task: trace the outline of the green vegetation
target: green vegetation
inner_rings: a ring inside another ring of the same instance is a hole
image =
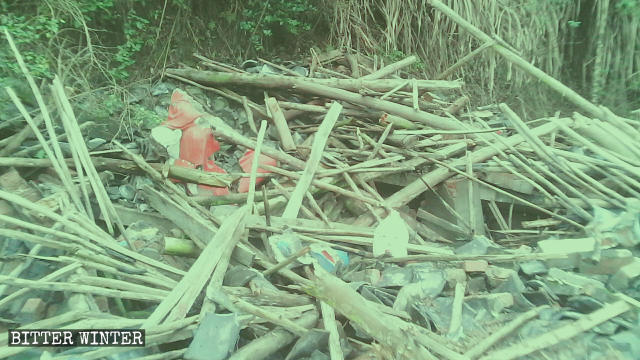
[[[315,15],[316,9],[310,0],[273,0],[269,1],[257,0],[250,0],[246,2],[242,15],[243,20],[239,22],[240,28],[246,32],[249,36],[251,43],[257,51],[264,50],[266,41],[276,38],[280,41],[292,40],[292,36],[302,35],[311,30],[311,20]]]
[[[428,77],[435,76],[479,46],[476,40],[445,16],[434,16],[433,9],[420,0],[338,0],[40,0],[36,1],[2,0],[0,4],[0,25],[11,33],[33,76],[40,82],[59,74],[75,95],[87,94],[98,88],[107,89],[119,102],[117,117],[123,119],[134,113],[124,101],[124,86],[139,80],[156,81],[161,77],[163,68],[196,62],[193,53],[221,61],[236,64],[257,56],[273,60],[306,56],[312,44],[320,49],[349,47],[366,54],[382,56],[387,64],[414,53],[422,60],[408,69]],[[640,0],[629,0],[577,2],[573,0],[511,0],[500,2],[494,0],[457,1],[454,10],[481,29],[490,29],[524,58],[592,100],[625,113],[638,108],[640,88],[638,50],[640,37],[634,35],[640,23]],[[499,94],[513,95],[515,99],[526,93],[532,110],[555,108],[562,100],[537,85],[530,92],[530,76],[514,69],[491,51],[484,51],[452,75],[464,78],[467,84],[478,89],[475,97],[480,104],[495,101]],[[34,105],[5,39],[0,39],[0,87],[12,86],[27,105]],[[6,93],[0,90],[0,120],[17,115],[7,104]],[[597,15],[607,13],[605,20]],[[609,5],[607,12],[600,8]]]
[[[53,74],[71,70],[58,62],[66,56],[73,57],[68,52],[81,57],[84,61],[68,59],[73,63],[91,63],[104,80],[114,81],[129,80],[137,72],[149,76],[148,70],[172,53],[175,47],[189,45],[191,54],[199,46],[205,49],[220,49],[222,42],[232,40],[237,45],[246,49],[242,56],[246,57],[271,50],[273,45],[291,42],[291,49],[295,46],[299,36],[308,35],[318,11],[314,0],[258,0],[240,1],[172,0],[162,1],[140,0],[47,0],[27,3],[17,0],[0,2],[0,27],[6,27],[14,38],[33,76],[37,78],[51,78]],[[8,47],[4,43],[0,48],[0,81],[20,73]],[[221,30],[221,24],[227,25]]]
[[[105,120],[109,118],[127,120],[132,124],[147,124],[158,120],[150,113],[125,103],[122,87],[138,80],[157,79],[163,67],[181,62],[195,62],[192,53],[198,53],[223,61],[240,62],[244,59],[284,51],[294,54],[301,38],[307,38],[312,28],[312,20],[318,17],[317,3],[321,0],[260,0],[238,1],[216,0],[44,0],[29,2],[18,0],[2,0],[0,4],[0,29],[6,28],[12,36],[24,59],[32,76],[38,81],[51,80],[56,73],[76,95],[85,95],[81,102],[93,106],[78,105],[79,112],[89,118]],[[23,76],[4,37],[0,35],[0,88],[11,86],[27,105],[34,105],[30,91],[23,80]],[[0,91],[0,121],[14,117],[18,114],[4,91]],[[94,101],[92,91],[98,88],[105,88],[108,94]]]

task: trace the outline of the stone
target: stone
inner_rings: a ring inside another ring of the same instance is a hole
[[[220,111],[229,107],[229,103],[228,102],[225,98],[219,97],[218,97],[214,99],[212,103],[213,110],[217,112]]]
[[[514,305],[514,300],[512,294],[506,293],[495,293],[491,294],[475,295],[470,295],[465,297],[465,303],[474,308],[479,306],[483,307],[493,315],[495,316],[500,313],[506,308]]]
[[[487,287],[485,278],[483,277],[471,277],[467,282],[467,290],[469,294],[477,294],[482,293],[487,291]]]
[[[547,272],[547,268],[545,264],[541,261],[537,260],[533,260],[531,261],[527,261],[519,264],[520,268],[521,271],[525,274],[529,276],[531,276],[539,274],[543,274]]]
[[[362,282],[370,284],[377,284],[381,277],[380,271],[376,269],[367,269],[358,271],[344,275],[343,278],[345,281],[354,282]]]
[[[59,315],[61,305],[56,303],[51,303],[46,309],[45,319],[46,318],[50,318],[54,316]]]
[[[509,274],[505,281],[495,288],[494,292],[499,293],[501,292],[515,294],[519,294],[523,292],[526,288],[526,287],[518,275],[516,271],[512,270]]]
[[[640,277],[640,258],[634,258],[632,262],[626,265],[621,268],[613,275],[609,281],[609,285],[612,289],[620,291],[628,288],[632,280]]]
[[[445,279],[442,274],[434,273],[433,274],[432,278],[403,286],[400,290],[393,305],[393,309],[400,311],[407,311],[412,304],[422,302],[426,299],[432,299],[438,296],[444,288],[445,283]]]
[[[165,94],[169,94],[175,87],[175,85],[168,83],[163,82],[159,82],[151,88],[151,95],[156,96],[162,95]]]
[[[87,148],[91,151],[92,151],[103,145],[107,142],[105,139],[101,138],[92,138],[86,142]]]
[[[464,270],[460,269],[457,269],[452,268],[444,270],[445,274],[445,278],[447,282],[448,285],[453,288],[457,283],[461,283],[466,282],[467,278],[467,275]]]
[[[487,254],[490,248],[500,248],[485,236],[475,236],[472,240],[456,249],[454,254],[461,255],[483,255]]]
[[[508,281],[510,277],[515,276],[517,277],[517,272],[514,270],[492,265],[487,268],[485,272],[487,278],[487,282],[492,288],[496,288]]]
[[[584,294],[589,295],[601,301],[608,301],[608,292],[603,283],[597,280],[585,276],[555,268],[550,268],[546,278],[550,281],[546,282],[549,287],[555,294],[571,296]]]
[[[539,252],[551,254],[567,254],[567,258],[559,259],[550,259],[545,261],[547,266],[562,269],[572,269],[577,267],[581,259],[581,256],[587,255],[596,250],[596,240],[593,238],[579,238],[575,239],[553,239],[538,241]]]
[[[236,314],[223,314],[207,313],[194,333],[193,339],[184,355],[184,359],[191,360],[219,360],[226,359],[234,350],[239,338],[240,326]],[[217,341],[210,341],[214,336]]]
[[[24,304],[17,317],[17,319],[20,323],[25,324],[31,323],[42,319],[45,313],[46,307],[46,303],[42,299],[38,298],[28,298]]]
[[[136,195],[136,189],[132,186],[129,184],[123,184],[118,187],[119,192],[121,197],[126,200],[129,201],[133,201]]]
[[[488,262],[485,260],[468,260],[463,262],[463,270],[468,273],[471,272],[484,272],[487,270],[488,266]]]
[[[601,251],[599,262],[594,262],[589,259],[582,259],[579,264],[579,272],[583,273],[592,274],[608,275],[615,274],[620,269],[626,265],[632,263],[634,259],[632,252],[627,249],[606,249]]]

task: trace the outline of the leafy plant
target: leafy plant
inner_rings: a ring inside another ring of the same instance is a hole
[[[49,60],[45,53],[40,50],[35,48],[33,44],[46,41],[55,35],[64,21],[59,19],[54,19],[43,15],[39,15],[27,18],[26,16],[20,16],[14,13],[3,12],[0,16],[0,28],[6,28],[19,48],[28,68],[32,75],[38,78],[44,77],[48,79],[52,77]],[[4,46],[0,46],[0,78],[20,74],[21,72],[10,48],[5,43]],[[4,35],[1,40],[5,42]]]
[[[248,0],[242,13],[243,20],[239,22],[240,29],[249,34],[249,39],[255,50],[260,51],[264,50],[266,41],[275,38],[286,41],[287,36],[300,35],[311,30],[311,18],[317,10],[310,0],[269,0],[265,1],[261,0]]]
[[[129,77],[129,73],[126,69],[136,62],[135,58],[142,48],[146,41],[144,34],[148,29],[149,20],[146,19],[137,15],[133,9],[130,9],[124,24],[124,30],[125,42],[117,47],[117,51],[115,55],[116,66],[108,71],[117,79],[124,79]]]
[[[615,7],[621,14],[625,15],[629,15],[633,16],[637,18],[640,17],[640,0],[620,0],[616,2]]]
[[[143,106],[139,105],[134,105],[129,108],[129,113],[130,119],[132,124],[138,127],[152,128],[160,124],[163,119],[159,115]]]

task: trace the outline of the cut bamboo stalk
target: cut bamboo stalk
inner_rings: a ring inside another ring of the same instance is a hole
[[[228,360],[259,360],[264,359],[275,353],[281,348],[289,344],[295,340],[297,336],[282,328],[276,328],[263,336],[254,340],[246,345],[238,349],[235,353],[230,356]],[[312,311],[306,313],[293,323],[306,328],[314,327],[318,319],[318,311]]]
[[[151,294],[129,291],[125,291],[106,289],[101,287],[85,285],[74,283],[50,282],[36,281],[16,278],[12,278],[7,276],[0,276],[0,284],[5,284],[20,287],[27,287],[33,289],[52,291],[65,291],[78,293],[99,295],[114,298],[128,299],[144,301],[159,302],[165,297]]]
[[[224,222],[214,237],[203,250],[199,257],[186,274],[170,294],[162,299],[162,301],[149,318],[143,323],[143,328],[159,325],[165,321],[175,321],[184,318],[196,300],[197,295],[202,291],[220,261],[225,249],[235,246],[243,232],[245,219],[247,214],[247,207],[245,206],[237,210]]]
[[[585,138],[569,127],[565,124],[559,124],[561,130],[566,134],[588,148],[595,153],[609,161],[614,163],[635,176],[640,177],[640,167],[634,166],[626,162],[614,153],[606,151],[601,147],[597,145]],[[553,123],[558,120],[552,119]]]
[[[617,157],[622,158],[634,166],[638,166],[638,162],[628,157],[628,155],[632,155],[640,156],[640,151],[635,143],[629,136],[612,125],[601,121],[597,119],[590,119],[574,112],[574,118],[576,121],[575,131],[579,134],[594,141],[600,146],[615,153]]]
[[[206,63],[212,64],[221,68],[225,69],[225,71],[237,73],[246,73],[245,71],[234,67],[228,64],[222,63],[205,57],[199,54],[195,53],[194,52],[193,56],[205,62]]]
[[[291,199],[291,194],[289,190],[288,190],[284,187],[275,179],[271,179],[271,183],[279,190],[281,195],[285,197],[287,202]],[[311,219],[316,220],[317,218],[310,209],[303,205],[301,205],[301,210],[305,216],[309,219]]]
[[[444,79],[453,73],[454,71],[463,66],[470,61],[488,47],[492,46],[496,43],[493,39],[489,42],[486,42],[481,45],[470,53],[466,55],[451,66],[442,73],[435,78],[439,80]]]
[[[600,309],[586,315],[583,315],[580,319],[556,329],[545,333],[539,336],[493,352],[481,358],[481,360],[499,359],[510,360],[525,356],[534,352],[554,345],[569,339],[625,312],[631,309],[631,305],[626,302],[621,300],[611,304],[606,305]]]
[[[416,111],[420,111],[419,96],[419,90],[417,85],[417,81],[414,77],[414,79],[412,79],[412,95],[413,109]]]
[[[261,150],[267,127],[267,120],[262,120],[260,128],[257,138],[257,145],[254,151],[252,164],[251,168],[250,179],[250,184],[247,199],[247,204],[252,212],[253,208],[253,204],[255,196],[255,190],[257,174],[259,164],[260,160],[260,154]]]
[[[167,69],[167,73],[194,81],[208,84],[227,85],[244,85],[257,86],[267,88],[296,88],[303,84],[323,86],[334,88],[337,90],[345,90],[351,92],[357,92],[362,89],[366,89],[377,92],[386,92],[405,82],[407,79],[366,79],[366,77],[362,77],[358,79],[338,79],[334,78],[326,79],[307,77],[296,77],[280,75],[225,73],[192,69]],[[416,80],[419,91],[450,90],[460,89],[464,83],[457,81],[430,80]],[[401,90],[412,91],[412,87],[409,83]]]
[[[163,239],[163,253],[167,255],[179,256],[190,257],[197,257],[199,253],[198,248],[193,241],[189,240],[166,236]]]
[[[437,128],[448,130],[460,130],[464,128],[456,121],[422,111],[416,111],[410,107],[387,101],[365,96],[355,92],[341,89],[337,86],[333,87],[305,79],[290,77],[283,77],[282,81],[275,81],[266,76],[246,78],[236,74],[219,73],[184,69],[169,69],[169,73],[201,83],[208,84],[219,84],[243,82],[247,85],[259,86],[271,88],[278,87],[294,88],[300,91],[339,100],[350,102],[364,107],[378,110]],[[374,84],[363,84],[356,87],[356,91],[363,87],[367,87]],[[380,82],[378,79],[371,82]]]
[[[393,123],[389,123],[386,127],[385,129],[376,143],[372,151],[367,158],[367,160],[372,160],[377,154],[380,150],[383,144],[390,132],[393,126]]]
[[[442,228],[447,231],[451,232],[457,236],[467,236],[468,232],[464,230],[459,226],[439,217],[428,212],[422,209],[418,209],[417,216],[421,219],[425,221],[438,226]]]
[[[192,183],[201,184],[218,187],[226,187],[239,176],[244,176],[247,174],[222,174],[206,173],[199,170],[170,165],[154,163],[150,163],[149,166],[158,172],[167,171],[167,176],[174,179]],[[91,161],[97,169],[106,170],[127,174],[136,175],[144,173],[143,169],[134,162],[126,160],[98,157],[91,157]],[[39,159],[12,157],[10,158],[0,158],[0,167],[49,167],[53,164],[50,159]],[[74,167],[77,166],[72,159],[66,159],[67,166]],[[243,195],[246,199],[246,194]]]
[[[527,73],[541,81],[583,110],[595,117],[606,119],[607,115],[598,107],[559,81],[548,75],[543,71],[528,62],[507,48],[498,44],[493,44],[492,48],[500,55]],[[493,43],[494,39],[470,23],[445,4],[438,0],[428,0],[429,4],[440,11],[473,36],[484,43]]]
[[[305,291],[311,295],[329,304],[337,311],[355,323],[393,354],[395,359],[435,359],[431,352],[437,353],[445,359],[454,360],[468,359],[467,357],[455,352],[418,330],[415,325],[390,315],[383,313],[371,302],[365,299],[347,284],[318,267],[315,268],[316,280],[314,285],[306,287]]]
[[[73,262],[35,281],[44,282],[54,282],[59,279],[73,273],[83,265],[78,262]],[[0,309],[29,292],[32,289],[28,288],[22,288],[6,296],[0,300]]]
[[[406,80],[406,81],[399,84],[395,87],[384,94],[380,97],[380,100],[384,100],[387,98],[391,96],[400,90],[406,87],[410,82],[410,80]]]
[[[274,266],[270,268],[265,270],[262,274],[265,276],[267,276],[284,268],[288,265],[292,263],[300,257],[305,255],[306,254],[310,251],[310,247],[306,246],[277,264]]]
[[[206,114],[203,117],[207,119],[209,123],[212,127],[217,137],[220,137],[234,144],[242,146],[249,149],[254,149],[257,145],[256,141],[249,139],[232,128],[219,118]],[[289,164],[299,169],[304,169],[306,165],[305,162],[286,153],[267,146],[263,146],[261,152],[272,158]]]
[[[397,71],[403,68],[411,65],[417,62],[418,58],[412,55],[406,58],[396,62],[388,65],[370,74],[364,76],[359,79],[372,80],[381,79],[396,72]]]
[[[125,230],[120,219],[92,162],[87,148],[79,128],[72,108],[64,92],[63,86],[57,75],[54,79],[52,88],[62,122],[73,149],[72,153],[75,153],[88,177],[95,196],[108,228],[113,236],[113,231],[111,221],[115,223],[124,238]],[[88,197],[88,193],[83,186],[83,191],[86,197]],[[89,206],[87,213],[92,215],[91,211]],[[132,244],[129,244],[132,249]]]
[[[58,160],[63,158],[61,154],[59,158],[55,153],[56,145],[59,149],[59,144],[56,136],[50,138],[51,148],[26,109],[12,89],[8,88],[5,88],[9,96],[21,114],[28,123],[39,142],[42,146],[48,158],[48,162],[52,165],[56,173],[69,192],[69,195],[73,203],[79,211],[84,211],[85,210],[78,191],[74,186],[66,163]],[[40,111],[47,111],[46,107]],[[49,118],[48,114],[42,118]]]
[[[245,113],[247,117],[247,120],[249,127],[254,134],[258,133],[256,125],[254,119],[253,113],[248,104],[248,100],[246,96],[242,96],[242,103]]]
[[[487,338],[482,340],[464,354],[472,359],[476,358],[479,356],[499,341],[513,333],[513,331],[531,319],[537,316],[542,311],[549,308],[547,306],[540,306],[520,315],[497,331],[492,334]]]
[[[337,326],[338,326],[337,322],[335,319],[335,313],[332,307],[326,303],[321,301],[320,304],[324,328],[325,330],[329,332],[329,351],[331,360],[344,360],[344,355],[341,346],[340,341],[340,337]]]
[[[464,297],[466,283],[458,281],[455,285],[454,293],[454,297],[452,305],[452,310],[450,324],[448,332],[448,336],[452,338],[460,338],[462,334],[462,316]]]
[[[311,207],[318,215],[326,225],[330,226],[330,221],[325,213],[321,208],[311,193],[311,192],[307,191],[305,195],[305,197],[311,206]]]
[[[287,218],[297,218],[303,198],[313,181],[314,176],[320,163],[327,141],[342,109],[341,105],[335,101],[318,129],[313,142],[312,150],[303,173],[298,180],[297,184],[285,209],[282,217]]]
[[[428,189],[423,180],[431,187],[435,187],[436,185],[454,175],[455,173],[446,168],[439,168],[422,176],[422,180],[418,179],[385,200],[385,205],[395,208],[405,205]],[[504,140],[504,143],[487,146],[475,151],[470,154],[471,162],[476,163],[484,161],[497,154],[499,150],[503,150],[510,146],[514,146],[526,140],[520,135],[514,135]],[[548,123],[535,128],[531,131],[538,136],[548,134],[556,129],[557,125],[552,123]],[[456,160],[451,163],[453,167],[465,165],[465,159],[460,160]]]
[[[392,262],[396,263],[411,262],[420,262],[443,261],[451,262],[473,260],[484,260],[497,263],[503,262],[507,262],[536,260],[565,259],[568,257],[568,253],[533,253],[529,254],[523,254],[477,255],[464,255],[442,254],[428,254],[410,255],[403,257],[394,257],[371,260],[372,261]]]
[[[84,275],[76,275],[73,282],[77,283],[105,288],[109,288],[117,290],[131,291],[141,293],[157,295],[161,297],[165,297],[169,294],[168,290],[159,289],[126,281],[101,277]]]
[[[387,164],[404,160],[405,157],[401,155],[398,155],[393,157],[384,159],[366,160],[368,161],[360,162],[351,166],[346,166],[341,168],[326,170],[319,170],[316,175],[319,177],[333,176],[354,171],[360,169],[366,170],[368,168]]]
[[[15,57],[22,72],[26,78],[38,105],[46,127],[51,143],[51,149],[47,144],[30,115],[14,92],[9,88],[5,88],[7,92],[21,114],[27,122],[43,147],[49,159],[52,159],[55,170],[68,191],[75,206],[81,211],[87,211],[83,207],[79,194],[73,186],[69,170],[63,160],[63,156],[56,136],[51,117],[40,91],[29,71],[7,28],[4,28],[5,36]]]
[[[289,128],[286,120],[280,108],[276,99],[272,97],[268,97],[265,104],[269,111],[271,118],[277,130],[280,140],[281,145],[285,151],[296,151],[296,145],[294,141]]]

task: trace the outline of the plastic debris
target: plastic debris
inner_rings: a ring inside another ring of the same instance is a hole
[[[373,248],[373,253],[376,257],[384,255],[389,255],[395,257],[400,257],[407,256],[407,249],[409,238],[409,233],[408,226],[397,211],[392,210],[386,218],[381,221],[374,231]]]

